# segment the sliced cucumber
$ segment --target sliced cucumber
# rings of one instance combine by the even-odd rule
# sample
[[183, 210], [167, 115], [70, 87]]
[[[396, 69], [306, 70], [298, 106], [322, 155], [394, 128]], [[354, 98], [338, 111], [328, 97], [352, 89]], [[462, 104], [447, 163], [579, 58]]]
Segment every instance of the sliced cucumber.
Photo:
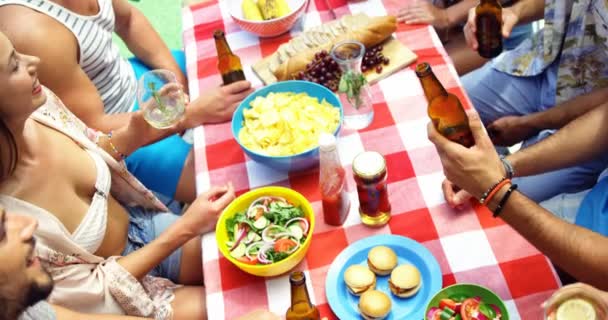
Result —
[[254, 236], [253, 242], [257, 242], [262, 240], [262, 238], [259, 234], [255, 233]]
[[253, 225], [256, 229], [260, 230], [264, 228], [269, 225], [269, 221], [263, 216], [261, 217], [253, 223]]
[[246, 246], [242, 241], [236, 248], [231, 251], [230, 255], [233, 257], [238, 259], [239, 258], [245, 256]]
[[299, 223], [294, 223], [288, 226], [288, 228], [289, 232], [298, 240], [302, 239], [303, 235], [303, 230], [299, 225]]
[[279, 206], [285, 208], [290, 208], [294, 206], [286, 202], [280, 201], [276, 201], [278, 202], [274, 202]]
[[256, 232], [252, 231], [248, 231], [250, 232], [247, 235], [247, 243], [250, 243], [256, 241], [255, 239], [256, 237]]
[[227, 241], [226, 244], [228, 247], [228, 248], [232, 248], [235, 242], [233, 241]]

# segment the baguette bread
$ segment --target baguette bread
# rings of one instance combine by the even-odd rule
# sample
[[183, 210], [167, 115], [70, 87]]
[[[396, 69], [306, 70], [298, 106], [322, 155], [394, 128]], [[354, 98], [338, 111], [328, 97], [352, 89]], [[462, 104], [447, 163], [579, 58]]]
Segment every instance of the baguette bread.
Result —
[[391, 35], [396, 29], [396, 18], [393, 16], [383, 16], [381, 17], [372, 17], [367, 19], [366, 23], [361, 23], [362, 20], [352, 19], [352, 23], [349, 27], [349, 21], [345, 20], [341, 25], [344, 26], [343, 31], [341, 34], [329, 40], [324, 43], [299, 52], [278, 64], [271, 66], [271, 70], [278, 81], [282, 81], [292, 79], [293, 75], [301, 71], [305, 70], [307, 64], [313, 60], [315, 53], [325, 50], [330, 51], [334, 44], [346, 40], [353, 40], [361, 42], [367, 49], [381, 43]]

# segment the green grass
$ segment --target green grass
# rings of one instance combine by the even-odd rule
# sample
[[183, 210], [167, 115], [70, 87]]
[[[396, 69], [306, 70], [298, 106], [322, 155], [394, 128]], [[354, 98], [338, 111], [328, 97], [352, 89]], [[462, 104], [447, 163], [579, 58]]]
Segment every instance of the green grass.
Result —
[[[182, 47], [181, 0], [142, 0], [136, 1], [130, 0], [129, 2], [143, 12], [170, 49], [181, 49]], [[115, 35], [114, 40], [119, 46], [122, 55], [126, 57], [133, 56], [124, 44], [121, 39]], [[143, 33], [141, 36], [145, 36]]]

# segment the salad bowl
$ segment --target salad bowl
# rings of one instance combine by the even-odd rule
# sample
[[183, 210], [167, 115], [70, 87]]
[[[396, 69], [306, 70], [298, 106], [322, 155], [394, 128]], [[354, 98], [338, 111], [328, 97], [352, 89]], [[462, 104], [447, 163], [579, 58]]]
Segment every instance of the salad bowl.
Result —
[[504, 303], [499, 296], [485, 287], [474, 284], [468, 284], [463, 283], [449, 286], [436, 293], [427, 306], [425, 320], [453, 319], [470, 320], [509, 320], [509, 316], [508, 311]]
[[[301, 194], [291, 189], [277, 186], [269, 186], [252, 190], [239, 196], [222, 212], [216, 226], [216, 239], [219, 250], [226, 259], [243, 271], [256, 276], [265, 277], [272, 277], [288, 272], [301, 262], [304, 258], [310, 246], [315, 224], [315, 217], [313, 209], [308, 200]], [[260, 199], [282, 199], [275, 204], [268, 204], [269, 210], [258, 219], [242, 217], [254, 208], [263, 206], [253, 202]], [[284, 253], [277, 249], [280, 245], [281, 238], [298, 239], [298, 245], [292, 247]], [[242, 250], [248, 250], [257, 243], [259, 244], [255, 251], [263, 252], [268, 245], [269, 249], [258, 259], [258, 253], [247, 253], [247, 257], [257, 257], [253, 259], [246, 258]], [[271, 232], [263, 232], [274, 226], [278, 226], [279, 230], [290, 229], [290, 233], [281, 231], [277, 233], [276, 239], [272, 237]], [[291, 212], [300, 211], [301, 217], [290, 216]], [[241, 227], [246, 227], [245, 234], [241, 234]], [[277, 211], [272, 208], [279, 208]], [[287, 204], [283, 204], [284, 199]]]

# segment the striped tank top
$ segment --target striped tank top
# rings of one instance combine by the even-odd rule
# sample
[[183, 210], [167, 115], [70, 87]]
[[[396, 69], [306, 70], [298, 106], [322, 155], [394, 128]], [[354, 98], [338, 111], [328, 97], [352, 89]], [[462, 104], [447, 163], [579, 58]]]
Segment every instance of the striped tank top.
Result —
[[80, 57], [79, 64], [97, 89], [103, 101], [106, 114], [129, 112], [132, 108], [136, 98], [137, 81], [133, 70], [128, 61], [120, 56], [119, 50], [112, 40], [112, 36], [114, 31], [115, 17], [111, 0], [98, 0], [99, 11], [96, 15], [84, 16], [71, 11], [51, 1], [45, 0], [0, 0], [0, 6], [7, 5], [21, 5], [37, 11], [55, 19], [73, 33], [78, 42]]

